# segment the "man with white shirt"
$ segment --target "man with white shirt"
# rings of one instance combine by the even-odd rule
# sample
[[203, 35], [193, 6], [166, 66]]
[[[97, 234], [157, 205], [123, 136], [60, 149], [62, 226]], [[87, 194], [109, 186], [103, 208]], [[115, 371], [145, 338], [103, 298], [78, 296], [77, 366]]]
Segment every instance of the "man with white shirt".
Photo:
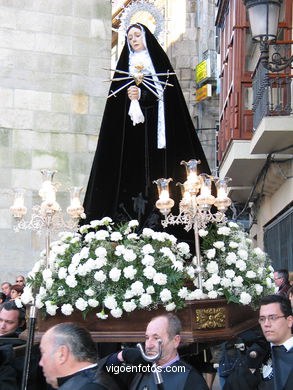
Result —
[[71, 323], [61, 323], [49, 329], [42, 338], [40, 346], [41, 354], [41, 359], [39, 363], [42, 368], [47, 383], [53, 387], [62, 390], [116, 390], [117, 386], [104, 372], [98, 369], [97, 360], [97, 350], [89, 332], [78, 325]]
[[293, 320], [291, 304], [288, 298], [278, 295], [270, 295], [263, 298], [260, 304], [259, 315], [259, 322], [265, 339], [270, 343], [271, 349], [271, 357], [266, 356], [264, 360], [260, 362], [260, 368], [252, 367], [252, 361], [262, 355], [259, 349], [253, 356], [251, 350], [247, 355], [247, 367], [242, 367], [236, 370], [227, 379], [224, 390], [241, 390], [242, 388], [246, 390], [293, 390], [293, 339], [291, 331]]

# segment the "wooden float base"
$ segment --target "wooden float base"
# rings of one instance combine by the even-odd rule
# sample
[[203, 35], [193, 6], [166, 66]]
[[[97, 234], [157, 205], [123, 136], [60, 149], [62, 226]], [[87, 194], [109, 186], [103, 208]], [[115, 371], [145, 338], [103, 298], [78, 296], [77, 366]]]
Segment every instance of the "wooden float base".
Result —
[[[174, 313], [182, 320], [182, 341], [188, 343], [196, 342], [201, 343], [225, 340], [236, 337], [239, 333], [257, 326], [257, 313], [248, 306], [239, 305], [234, 303], [229, 303], [224, 299], [208, 299], [202, 300], [189, 301], [186, 307]], [[75, 322], [85, 327], [91, 332], [93, 339], [97, 342], [143, 342], [144, 338], [146, 326], [152, 317], [159, 315], [167, 312], [161, 308], [157, 310], [148, 311], [146, 310], [137, 310], [133, 312], [123, 314], [122, 318], [116, 319], [110, 316], [105, 320], [97, 318], [95, 309], [89, 313], [84, 320], [81, 312], [75, 311], [71, 316], [66, 316], [59, 314], [42, 319], [40, 312], [38, 315], [35, 336], [35, 340], [38, 341], [47, 329], [61, 322]]]

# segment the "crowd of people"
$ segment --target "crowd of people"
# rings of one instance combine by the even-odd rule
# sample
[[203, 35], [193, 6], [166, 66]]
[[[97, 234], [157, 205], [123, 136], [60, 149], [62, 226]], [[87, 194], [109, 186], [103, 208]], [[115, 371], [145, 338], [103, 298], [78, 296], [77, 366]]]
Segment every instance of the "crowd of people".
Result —
[[0, 305], [7, 301], [14, 300], [20, 297], [23, 291], [25, 284], [25, 277], [22, 275], [18, 275], [16, 278], [14, 285], [10, 282], [5, 281], [1, 284], [0, 301]]

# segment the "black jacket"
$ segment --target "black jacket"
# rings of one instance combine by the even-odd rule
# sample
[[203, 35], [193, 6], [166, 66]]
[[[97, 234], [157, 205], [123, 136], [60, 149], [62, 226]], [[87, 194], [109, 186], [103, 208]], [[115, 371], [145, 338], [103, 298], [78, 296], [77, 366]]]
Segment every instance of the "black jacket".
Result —
[[107, 375], [98, 365], [97, 367], [86, 369], [69, 376], [58, 378], [58, 389], [63, 390], [119, 390], [119, 388], [109, 375]]

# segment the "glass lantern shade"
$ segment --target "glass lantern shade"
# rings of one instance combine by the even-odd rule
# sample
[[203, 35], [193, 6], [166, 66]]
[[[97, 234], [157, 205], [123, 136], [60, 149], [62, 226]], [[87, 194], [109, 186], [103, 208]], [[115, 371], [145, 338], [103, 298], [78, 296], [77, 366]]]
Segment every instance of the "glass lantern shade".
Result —
[[181, 161], [181, 165], [185, 165], [187, 175], [187, 179], [184, 183], [184, 185], [185, 191], [189, 191], [192, 195], [197, 194], [201, 186], [202, 181], [201, 180], [197, 173], [197, 165], [200, 164], [200, 160], [198, 160], [192, 159], [187, 162], [185, 161]]
[[156, 206], [160, 211], [163, 215], [167, 215], [170, 213], [171, 209], [174, 205], [174, 200], [169, 197], [169, 184], [172, 180], [171, 178], [167, 179], [163, 178], [156, 180], [152, 183], [158, 184], [157, 185], [159, 196], [159, 200], [156, 201]]
[[209, 210], [214, 203], [215, 202], [215, 198], [211, 193], [211, 187], [212, 181], [210, 176], [206, 174], [203, 174], [199, 176], [203, 177], [202, 178], [202, 183], [200, 195], [197, 196], [197, 202], [201, 210]]
[[231, 204], [231, 199], [227, 197], [228, 192], [227, 183], [233, 179], [226, 177], [223, 179], [218, 179], [215, 184], [216, 184], [217, 192], [217, 196], [215, 200], [214, 204], [220, 212], [224, 213]]
[[71, 203], [70, 204], [67, 208], [67, 213], [73, 218], [80, 218], [81, 215], [84, 211], [84, 209], [82, 205], [81, 206], [80, 195], [83, 188], [84, 187], [72, 187], [70, 190]]
[[251, 28], [252, 36], [254, 40], [266, 42], [276, 40], [278, 25], [281, 2], [281, 0], [243, 0], [248, 12], [249, 19]]
[[27, 213], [27, 209], [24, 205], [24, 196], [25, 190], [23, 189], [15, 189], [14, 202], [12, 206], [10, 208], [10, 212], [14, 218], [23, 218], [23, 216]]

